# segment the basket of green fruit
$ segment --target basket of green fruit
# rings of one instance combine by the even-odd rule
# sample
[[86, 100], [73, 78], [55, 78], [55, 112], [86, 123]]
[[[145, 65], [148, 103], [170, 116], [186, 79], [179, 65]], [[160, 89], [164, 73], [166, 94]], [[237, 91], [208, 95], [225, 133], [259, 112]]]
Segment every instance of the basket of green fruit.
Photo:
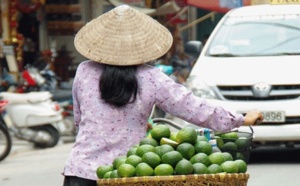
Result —
[[247, 171], [247, 163], [242, 159], [235, 160], [229, 152], [214, 152], [212, 146], [206, 138], [200, 137], [194, 128], [188, 127], [181, 128], [177, 131], [171, 131], [169, 125], [172, 124], [164, 119], [160, 120], [155, 119], [155, 124], [148, 136], [138, 142], [140, 143], [130, 148], [126, 154], [116, 157], [111, 165], [99, 165], [96, 173], [98, 177], [97, 184], [100, 186], [111, 186], [115, 185], [130, 186], [193, 186], [199, 185], [206, 186], [246, 186], [249, 178]]

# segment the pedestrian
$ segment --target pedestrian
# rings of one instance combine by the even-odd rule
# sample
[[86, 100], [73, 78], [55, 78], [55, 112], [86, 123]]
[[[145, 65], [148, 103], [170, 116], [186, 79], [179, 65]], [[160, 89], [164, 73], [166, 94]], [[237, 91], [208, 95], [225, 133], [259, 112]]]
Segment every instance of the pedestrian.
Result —
[[76, 50], [88, 59], [79, 65], [73, 83], [73, 90], [74, 118], [78, 133], [75, 141], [65, 165], [63, 173], [65, 186], [81, 185], [79, 186], [97, 185], [96, 169], [101, 165], [111, 165], [114, 159], [118, 156], [126, 154], [131, 147], [137, 144], [146, 134], [147, 122], [154, 105], [173, 115], [200, 126], [218, 131], [228, 131], [242, 125], [253, 125], [255, 121], [264, 119], [258, 110], [249, 111], [245, 116], [227, 111], [221, 107], [209, 104], [206, 100], [195, 96], [182, 85], [176, 83], [169, 77], [157, 68], [146, 63], [159, 58], [167, 52], [172, 44], [172, 36], [166, 28], [149, 16], [127, 6], [121, 5], [102, 15], [83, 26], [75, 36], [74, 42]]

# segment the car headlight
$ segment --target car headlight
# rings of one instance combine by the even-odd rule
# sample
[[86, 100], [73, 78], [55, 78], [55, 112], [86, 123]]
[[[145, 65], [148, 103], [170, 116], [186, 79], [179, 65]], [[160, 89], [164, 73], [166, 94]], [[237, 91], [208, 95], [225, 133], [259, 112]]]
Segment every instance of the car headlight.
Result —
[[195, 76], [191, 76], [187, 79], [186, 83], [186, 87], [193, 92], [193, 94], [199, 97], [209, 99], [216, 99], [216, 97], [215, 93], [211, 90], [209, 86], [205, 84], [205, 83]]

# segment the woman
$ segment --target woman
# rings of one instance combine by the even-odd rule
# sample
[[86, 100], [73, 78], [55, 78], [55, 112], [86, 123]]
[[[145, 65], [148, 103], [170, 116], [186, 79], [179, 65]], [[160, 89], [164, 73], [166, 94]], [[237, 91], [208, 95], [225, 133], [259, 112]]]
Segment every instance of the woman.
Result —
[[172, 36], [168, 30], [152, 18], [127, 6], [119, 6], [86, 24], [77, 34], [74, 41], [76, 49], [84, 56], [89, 59], [78, 66], [73, 86], [74, 111], [75, 123], [78, 130], [78, 134], [75, 143], [67, 160], [64, 171], [65, 179], [64, 185], [96, 185], [96, 170], [99, 165], [112, 164], [114, 158], [125, 154], [132, 146], [137, 144], [141, 139], [145, 137], [148, 117], [150, 116], [153, 105], [156, 105], [168, 113], [198, 125], [218, 131], [227, 131], [242, 125], [252, 125], [257, 120], [263, 120], [261, 113], [255, 110], [247, 113], [245, 117], [239, 114], [231, 113], [220, 107], [209, 104], [206, 100], [196, 97], [182, 85], [176, 83], [157, 68], [144, 64], [162, 56], [169, 50], [172, 44]]

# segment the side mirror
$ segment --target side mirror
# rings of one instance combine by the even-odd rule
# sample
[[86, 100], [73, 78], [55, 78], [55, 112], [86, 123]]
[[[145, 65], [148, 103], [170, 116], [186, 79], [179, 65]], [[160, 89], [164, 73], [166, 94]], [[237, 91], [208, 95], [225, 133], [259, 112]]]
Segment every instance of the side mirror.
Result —
[[190, 41], [186, 42], [186, 43], [184, 47], [186, 55], [187, 54], [196, 58], [198, 58], [202, 50], [203, 46], [203, 45], [201, 41]]

